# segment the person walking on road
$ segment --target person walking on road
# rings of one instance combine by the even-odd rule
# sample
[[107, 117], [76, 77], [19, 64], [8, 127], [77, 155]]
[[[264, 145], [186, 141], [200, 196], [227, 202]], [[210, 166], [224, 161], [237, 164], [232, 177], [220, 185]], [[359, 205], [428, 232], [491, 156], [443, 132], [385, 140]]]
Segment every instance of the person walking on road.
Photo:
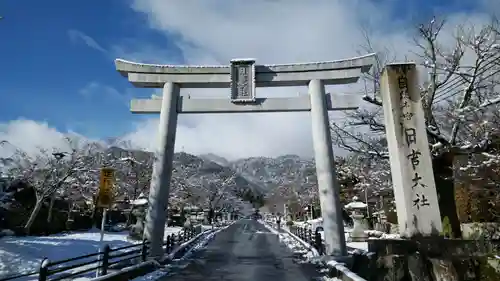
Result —
[[277, 228], [280, 229], [281, 225], [281, 214], [278, 213], [276, 221], [277, 225]]

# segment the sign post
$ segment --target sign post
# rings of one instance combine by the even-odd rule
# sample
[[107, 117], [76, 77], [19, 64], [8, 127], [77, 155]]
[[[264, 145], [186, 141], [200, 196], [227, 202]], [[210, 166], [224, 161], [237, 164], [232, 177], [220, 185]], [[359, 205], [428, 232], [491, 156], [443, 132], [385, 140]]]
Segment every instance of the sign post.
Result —
[[[114, 182], [115, 181], [114, 174], [115, 170], [112, 168], [101, 168], [100, 175], [100, 184], [98, 193], [97, 204], [98, 207], [103, 208], [100, 236], [100, 244], [103, 249], [103, 245], [104, 232], [108, 208], [110, 208], [112, 203], [112, 194]], [[96, 271], [96, 277], [100, 276], [99, 275], [99, 266]], [[101, 263], [99, 258], [98, 265], [102, 264]]]
[[112, 191], [114, 183], [114, 174], [115, 170], [112, 168], [101, 168], [100, 179], [100, 184], [98, 196], [98, 207], [106, 208], [110, 208], [112, 203]]

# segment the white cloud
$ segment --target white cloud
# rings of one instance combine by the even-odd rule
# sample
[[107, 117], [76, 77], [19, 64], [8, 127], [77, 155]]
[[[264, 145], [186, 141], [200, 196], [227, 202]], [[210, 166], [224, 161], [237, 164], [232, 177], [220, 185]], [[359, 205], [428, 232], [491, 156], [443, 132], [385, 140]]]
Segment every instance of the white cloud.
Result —
[[[333, 0], [302, 1], [296, 0], [241, 0], [225, 1], [221, 0], [207, 1], [189, 0], [179, 1], [157, 0], [134, 0], [131, 8], [147, 16], [151, 27], [163, 33], [180, 48], [187, 63], [196, 64], [226, 64], [234, 57], [255, 57], [259, 63], [283, 63], [340, 59], [358, 55], [359, 45], [365, 42], [360, 30], [367, 25], [372, 32], [373, 43], [377, 46], [387, 46], [402, 58], [415, 48], [412, 42], [414, 23], [394, 19], [390, 13], [390, 1], [374, 3], [364, 0], [349, 1]], [[310, 120], [307, 113], [295, 114], [236, 114], [180, 116], [176, 148], [197, 154], [211, 152], [230, 158], [264, 155], [273, 156], [288, 153], [310, 155], [312, 151]], [[117, 46], [111, 48], [113, 54], [133, 54], [133, 59], [138, 59], [158, 57], [158, 62], [170, 62], [169, 56], [158, 47], [144, 41], [145, 49], [137, 47], [136, 43], [131, 45]], [[152, 149], [156, 141], [157, 119], [150, 120], [136, 125], [132, 132], [124, 137], [138, 146]], [[457, 23], [462, 23], [467, 19], [471, 22], [485, 22], [488, 18], [480, 13], [469, 14], [462, 13], [448, 15], [449, 31]], [[305, 88], [259, 89], [259, 96], [286, 96], [307, 92]], [[70, 31], [70, 38], [81, 40], [94, 49], [104, 50], [96, 41], [80, 32]], [[227, 96], [228, 90], [184, 90], [195, 96]], [[345, 92], [346, 88], [330, 88], [330, 92], [340, 91]], [[492, 7], [496, 7], [495, 1], [482, 0]], [[360, 86], [355, 86], [348, 92], [357, 92]]]
[[[134, 0], [132, 8], [147, 15], [151, 27], [177, 39], [176, 44], [182, 49], [186, 62], [193, 64], [226, 64], [234, 57], [254, 57], [261, 63], [283, 63], [338, 59], [357, 56], [360, 44], [364, 43], [361, 31], [363, 27], [369, 26], [375, 46], [385, 46], [392, 49], [401, 59], [415, 49], [413, 42], [413, 23], [398, 21], [391, 17], [388, 4], [377, 4], [366, 1], [289, 1], [194, 1]], [[191, 128], [179, 126], [176, 148], [195, 153], [211, 152], [232, 158], [260, 155], [272, 156], [287, 153], [311, 155], [312, 147], [309, 115], [305, 114], [269, 114], [261, 115], [247, 114], [183, 116], [183, 120], [190, 120]], [[157, 129], [157, 122], [151, 120], [127, 137], [150, 148], [152, 137]], [[479, 14], [456, 14], [449, 17], [449, 29], [467, 17], [471, 22], [484, 21], [486, 17]], [[305, 93], [306, 89], [259, 89], [259, 95], [295, 95], [298, 91]], [[228, 91], [220, 90], [189, 90], [190, 94], [197, 96], [203, 95], [218, 96], [226, 95]], [[345, 91], [345, 88], [334, 88], [329, 91]], [[359, 86], [354, 86], [348, 92], [356, 92]]]
[[107, 51], [94, 39], [81, 31], [73, 29], [69, 30], [68, 31], [68, 35], [73, 43], [77, 43], [82, 42], [89, 47], [103, 53], [107, 53]]
[[8, 123], [0, 124], [0, 140], [9, 142], [0, 146], [0, 157], [9, 157], [17, 148], [31, 155], [38, 153], [41, 149], [45, 149], [51, 151], [55, 148], [65, 151], [69, 149], [64, 138], [64, 134], [49, 126], [47, 122], [38, 122], [30, 120], [19, 119]]
[[[186, 151], [196, 154], [201, 154], [209, 152], [230, 158], [249, 157], [258, 155], [275, 156], [292, 153], [310, 157], [312, 151], [310, 130], [306, 123], [310, 120], [307, 113], [298, 114], [281, 114], [273, 116], [269, 114], [263, 114], [257, 117], [247, 118], [230, 118], [226, 115], [205, 115], [202, 122], [198, 122], [194, 127], [179, 125], [177, 130], [176, 145], [176, 151]], [[136, 131], [126, 136], [125, 140], [130, 141], [133, 145], [152, 150], [155, 146], [157, 139], [151, 136], [155, 136], [158, 129], [158, 119], [151, 119], [146, 122], [139, 124]], [[265, 132], [265, 136], [261, 133], [250, 134], [247, 132]], [[247, 122], [242, 125], [241, 121]], [[303, 134], [298, 136], [297, 132]], [[185, 123], [180, 120], [180, 124]]]

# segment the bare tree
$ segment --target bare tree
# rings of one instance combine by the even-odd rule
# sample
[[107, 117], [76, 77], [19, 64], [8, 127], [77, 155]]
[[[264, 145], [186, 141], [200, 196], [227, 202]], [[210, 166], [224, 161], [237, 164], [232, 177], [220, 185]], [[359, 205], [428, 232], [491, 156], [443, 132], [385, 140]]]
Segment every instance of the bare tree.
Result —
[[[427, 132], [433, 155], [434, 170], [438, 191], [442, 216], [447, 216], [450, 220], [457, 236], [460, 232], [454, 199], [453, 174], [453, 163], [456, 155], [468, 155], [472, 153], [483, 153], [491, 151], [494, 146], [492, 142], [493, 134], [499, 136], [497, 132], [490, 130], [479, 137], [470, 134], [470, 126], [480, 120], [492, 120], [493, 105], [498, 97], [498, 77], [500, 72], [499, 23], [494, 18], [489, 24], [482, 26], [460, 26], [455, 29], [453, 44], [444, 44], [443, 39], [443, 29], [445, 22], [432, 19], [429, 23], [418, 26], [415, 41], [418, 50], [415, 54], [422, 68], [429, 72], [429, 77], [421, 86], [421, 94], [427, 126]], [[388, 156], [383, 117], [379, 80], [384, 65], [395, 60], [386, 49], [378, 59], [372, 73], [365, 78], [369, 86], [363, 99], [369, 103], [368, 107], [349, 114], [345, 124], [332, 124], [332, 132], [335, 143], [342, 148], [369, 158], [376, 158], [387, 162]], [[376, 51], [367, 36], [367, 43], [363, 48], [372, 52]], [[463, 118], [472, 111], [477, 118]]]
[[236, 186], [234, 181], [235, 177], [234, 173], [228, 177], [224, 179], [219, 178], [216, 180], [208, 180], [206, 179], [202, 180], [202, 187], [204, 192], [207, 196], [206, 197], [205, 205], [209, 210], [209, 218], [210, 224], [214, 218], [215, 214], [223, 209], [222, 206], [224, 202], [228, 201], [229, 198], [231, 198], [230, 193], [232, 188]]
[[29, 233], [30, 229], [36, 218], [44, 202], [48, 198], [52, 198], [56, 193], [66, 191], [61, 189], [71, 187], [71, 183], [73, 182], [80, 172], [86, 169], [86, 165], [84, 159], [84, 152], [73, 143], [70, 138], [66, 138], [67, 146], [71, 151], [66, 152], [56, 151], [50, 152], [45, 149], [39, 149], [35, 155], [29, 155], [16, 147], [15, 153], [9, 158], [10, 163], [7, 167], [7, 175], [13, 179], [21, 181], [25, 183], [33, 189], [35, 194], [35, 205], [27, 222], [24, 227], [26, 232]]

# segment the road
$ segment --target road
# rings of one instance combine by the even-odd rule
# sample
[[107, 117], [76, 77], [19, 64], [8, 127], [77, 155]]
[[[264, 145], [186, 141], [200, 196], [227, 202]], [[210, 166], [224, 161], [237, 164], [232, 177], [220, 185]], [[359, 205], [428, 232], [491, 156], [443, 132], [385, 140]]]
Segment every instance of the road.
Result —
[[219, 281], [223, 280], [232, 281], [259, 281], [263, 280], [280, 281], [304, 281], [317, 280], [320, 276], [314, 265], [306, 263], [297, 263], [299, 257], [291, 252], [286, 246], [279, 242], [278, 237], [258, 222], [253, 220], [240, 220], [217, 234], [207, 247], [193, 254], [189, 259], [174, 266], [168, 275], [160, 280], [171, 281]]

